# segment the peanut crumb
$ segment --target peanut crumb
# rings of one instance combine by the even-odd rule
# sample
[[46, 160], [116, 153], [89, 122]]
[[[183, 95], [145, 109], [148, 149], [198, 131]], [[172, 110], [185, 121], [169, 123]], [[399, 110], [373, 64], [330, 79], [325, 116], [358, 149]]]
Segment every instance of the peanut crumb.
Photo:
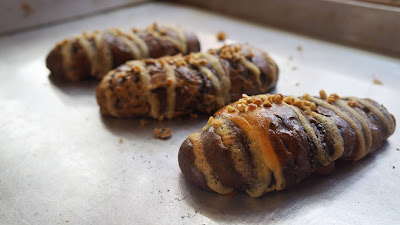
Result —
[[288, 104], [292, 103], [291, 102], [291, 98], [287, 96], [287, 97], [284, 98], [283, 101]]
[[135, 75], [136, 74], [140, 73], [140, 67], [136, 65], [133, 67], [133, 71]]
[[278, 104], [282, 103], [283, 97], [284, 96], [280, 94], [276, 94], [278, 95], [275, 95], [274, 100], [274, 102]]
[[296, 100], [295, 104], [297, 107], [302, 109], [304, 105], [303, 101], [301, 100], [297, 101]]
[[148, 121], [144, 119], [141, 119], [140, 122], [141, 126], [143, 127], [147, 125], [148, 123]]
[[319, 93], [321, 99], [326, 99], [327, 97], [327, 95], [325, 91], [324, 90], [320, 90]]
[[254, 101], [252, 97], [247, 97], [246, 100], [247, 103], [253, 103], [253, 101]]
[[378, 79], [374, 78], [376, 79], [373, 79], [373, 83], [379, 85], [383, 85], [383, 82]]
[[210, 54], [214, 54], [212, 55], [216, 54], [215, 50], [213, 49], [209, 49], [208, 52]]
[[167, 139], [171, 137], [173, 133], [173, 130], [169, 128], [155, 128], [154, 130], [154, 134], [155, 138], [162, 139]]
[[249, 96], [246, 94], [242, 94], [242, 98], [245, 99], [247, 99]]
[[123, 143], [123, 139], [121, 137], [119, 140], [119, 143]]
[[310, 107], [311, 110], [314, 111], [318, 108], [317, 107], [315, 103], [312, 103]]
[[[305, 100], [310, 100], [311, 99], [311, 95], [307, 93], [305, 93], [302, 98]], [[321, 95], [321, 91], [323, 91], [322, 89], [320, 92]]]
[[349, 100], [348, 103], [348, 105], [352, 107], [356, 107], [357, 106], [357, 102], [354, 100]]
[[191, 112], [190, 117], [193, 119], [197, 119], [199, 117], [198, 114], [192, 113]]
[[254, 57], [254, 53], [250, 51], [249, 53], [248, 51], [247, 57], [251, 59], [252, 58]]
[[212, 124], [215, 128], [218, 128], [221, 124], [221, 122], [216, 120], [214, 120], [213, 119]]
[[241, 103], [240, 103], [236, 105], [236, 108], [241, 112], [245, 111], [245, 104]]
[[262, 103], [261, 99], [256, 97], [253, 102], [255, 104], [258, 106], [260, 106]]
[[300, 45], [298, 45], [296, 49], [298, 50], [296, 51], [302, 51], [303, 49], [304, 48]]
[[248, 109], [252, 111], [254, 111], [257, 107], [258, 106], [252, 103], [251, 102], [248, 106]]
[[196, 62], [199, 64], [203, 66], [205, 66], [209, 63], [208, 62], [207, 60], [202, 58], [203, 59], [200, 59]]
[[232, 113], [236, 111], [237, 110], [233, 107], [229, 105], [227, 107], [227, 111], [230, 113]]
[[219, 31], [216, 36], [217, 36], [217, 40], [220, 41], [225, 41], [227, 37], [226, 33], [222, 31]]
[[338, 94], [334, 93], [329, 96], [332, 97], [336, 100], [341, 98], [340, 97]]
[[266, 107], [271, 107], [272, 105], [270, 101], [266, 100], [267, 101], [263, 102], [263, 106]]
[[332, 103], [336, 101], [336, 99], [335, 98], [330, 96], [330, 97], [327, 98], [327, 102], [329, 103]]

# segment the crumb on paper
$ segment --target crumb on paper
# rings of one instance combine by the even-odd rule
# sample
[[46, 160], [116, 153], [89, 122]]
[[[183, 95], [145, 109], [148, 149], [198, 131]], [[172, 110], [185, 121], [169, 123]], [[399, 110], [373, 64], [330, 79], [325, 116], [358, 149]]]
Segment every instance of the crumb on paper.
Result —
[[69, 223], [69, 220], [66, 220], [65, 223]]
[[376, 79], [373, 79], [373, 83], [379, 85], [383, 85], [383, 82], [378, 79], [374, 78]]
[[400, 151], [400, 148], [396, 148], [397, 151]]
[[155, 128], [154, 130], [154, 134], [156, 138], [163, 139], [167, 139], [171, 137], [173, 133], [173, 130], [169, 128]]
[[392, 166], [393, 169], [395, 169], [395, 166]]
[[297, 70], [297, 68], [298, 67], [294, 66], [293, 65], [292, 70]]
[[217, 40], [220, 41], [225, 41], [227, 37], [226, 33], [222, 31], [219, 31], [217, 34]]
[[148, 123], [148, 121], [144, 119], [141, 119], [140, 122], [141, 126], [143, 127], [147, 125]]
[[298, 45], [296, 49], [298, 50], [296, 51], [302, 51], [303, 49], [304, 48], [300, 45]]
[[21, 11], [22, 10], [24, 18], [25, 17], [27, 17], [34, 14], [35, 11], [32, 6], [28, 3], [22, 3], [20, 6]]
[[295, 86], [299, 86], [300, 84], [301, 83], [297, 82], [296, 81]]
[[123, 143], [123, 139], [121, 137], [119, 140], [119, 143]]
[[294, 60], [293, 59], [293, 56], [289, 56], [288, 59], [290, 61]]

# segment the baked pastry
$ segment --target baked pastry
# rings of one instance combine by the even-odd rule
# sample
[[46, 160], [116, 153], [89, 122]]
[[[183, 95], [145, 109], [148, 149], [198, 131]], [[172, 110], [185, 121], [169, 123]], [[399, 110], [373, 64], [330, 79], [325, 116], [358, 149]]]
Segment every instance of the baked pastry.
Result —
[[129, 60], [147, 58], [151, 57], [156, 58], [167, 55], [174, 55], [180, 53], [184, 54], [192, 52], [197, 52], [201, 49], [198, 39], [193, 33], [187, 32], [178, 27], [168, 26], [159, 26], [155, 23], [144, 30], [138, 30], [134, 29], [124, 32], [116, 28], [112, 28], [101, 31], [95, 31], [89, 34], [85, 32], [81, 35], [59, 42], [51, 51], [47, 57], [46, 64], [52, 75], [72, 81], [77, 81], [87, 79], [91, 77], [101, 79], [107, 72]]
[[201, 187], [223, 194], [227, 194], [237, 190], [244, 191], [253, 197], [259, 197], [270, 191], [285, 189], [299, 183], [304, 179], [314, 173], [334, 167], [334, 161], [339, 160], [359, 160], [381, 147], [383, 142], [395, 131], [395, 118], [387, 111], [385, 107], [370, 99], [351, 97], [340, 98], [336, 93], [329, 96], [322, 90], [319, 97], [313, 97], [307, 94], [300, 98], [278, 94], [272, 95], [258, 95], [250, 97], [244, 95], [242, 99], [222, 108], [209, 119], [208, 123], [201, 131], [192, 134], [183, 142], [178, 155], [179, 165], [186, 178]]
[[97, 89], [97, 99], [102, 115], [108, 115], [125, 118], [142, 117], [150, 117], [156, 119], [171, 119], [193, 113], [212, 113], [230, 102], [239, 99], [242, 93], [253, 94], [265, 93], [276, 85], [278, 74], [278, 67], [266, 52], [248, 45], [233, 44], [224, 46], [216, 50], [211, 50], [207, 53], [193, 53], [185, 57], [181, 55], [156, 59], [149, 59], [130, 61], [110, 72], [104, 77]]

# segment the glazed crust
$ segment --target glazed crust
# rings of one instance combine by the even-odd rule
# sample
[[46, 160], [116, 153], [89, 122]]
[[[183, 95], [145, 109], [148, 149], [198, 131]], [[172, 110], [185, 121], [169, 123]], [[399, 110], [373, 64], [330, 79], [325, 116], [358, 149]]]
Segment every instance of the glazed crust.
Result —
[[150, 117], [156, 119], [171, 119], [195, 113], [212, 113], [223, 106], [239, 98], [242, 93], [255, 94], [266, 92], [275, 86], [278, 78], [278, 67], [266, 52], [247, 45], [228, 45], [216, 50], [211, 50], [207, 53], [193, 53], [185, 57], [181, 55], [156, 59], [149, 59], [130, 61], [108, 73], [101, 82], [97, 89], [97, 99], [102, 115], [126, 118], [143, 117]]
[[245, 95], [242, 99], [222, 108], [211, 117], [207, 125], [200, 131], [189, 136], [181, 146], [178, 157], [180, 167], [183, 173], [188, 180], [204, 188], [223, 194], [228, 194], [236, 190], [246, 191], [251, 197], [259, 197], [270, 191], [285, 189], [299, 183], [307, 177], [314, 173], [325, 174], [332, 172], [335, 160], [358, 160], [380, 148], [385, 140], [394, 132], [396, 123], [394, 117], [383, 106], [372, 100], [352, 97], [340, 98], [336, 93], [324, 99], [313, 97], [307, 94], [300, 98], [278, 95], [259, 95], [250, 97]]
[[90, 34], [86, 33], [63, 41], [57, 44], [50, 52], [47, 57], [46, 62], [47, 68], [51, 71], [51, 75], [70, 81], [77, 81], [92, 78], [100, 79], [110, 70], [130, 60], [146, 58], [156, 58], [167, 55], [174, 55], [179, 53], [186, 54], [192, 52], [198, 52], [200, 49], [200, 44], [197, 38], [193, 33], [185, 31], [179, 28], [170, 26], [159, 26], [155, 24], [143, 30], [138, 30], [134, 29], [126, 32], [113, 28], [101, 31], [95, 31]]

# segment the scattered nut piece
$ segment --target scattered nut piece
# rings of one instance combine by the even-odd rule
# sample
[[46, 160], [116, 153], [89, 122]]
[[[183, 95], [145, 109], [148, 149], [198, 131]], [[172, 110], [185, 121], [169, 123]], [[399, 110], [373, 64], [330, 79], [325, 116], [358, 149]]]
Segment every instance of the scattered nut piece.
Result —
[[271, 107], [272, 105], [270, 101], [267, 100], [263, 102], [263, 106], [266, 107]]
[[336, 100], [341, 98], [340, 97], [338, 94], [334, 93], [332, 94], [328, 97], [332, 97]]
[[133, 71], [135, 75], [136, 74], [140, 73], [140, 67], [136, 65], [133, 67]]
[[301, 45], [298, 45], [296, 49], [298, 50], [296, 51], [302, 51], [303, 49]]
[[198, 60], [197, 63], [203, 66], [205, 66], [209, 63], [208, 62], [206, 59], [202, 58]]
[[262, 103], [261, 99], [256, 97], [253, 102], [255, 104], [258, 106], [260, 106]]
[[283, 97], [284, 96], [280, 94], [276, 94], [274, 98], [274, 102], [278, 104], [282, 103]]
[[236, 111], [237, 110], [233, 107], [229, 105], [227, 107], [227, 111], [230, 113], [232, 113]]
[[330, 96], [330, 97], [327, 98], [327, 102], [329, 103], [332, 103], [336, 101], [336, 99], [335, 98]]
[[328, 96], [325, 91], [326, 90], [320, 90], [319, 93], [319, 97], [323, 98], [321, 99], [326, 99]]
[[169, 128], [155, 128], [154, 130], [154, 134], [155, 138], [162, 139], [166, 139], [170, 138], [173, 133], [173, 130]]
[[119, 143], [123, 143], [123, 139], [121, 137], [119, 140]]
[[242, 94], [242, 98], [245, 99], [247, 99], [249, 96], [246, 94]]
[[217, 33], [217, 40], [220, 41], [225, 41], [227, 37], [226, 33], [222, 31], [221, 31]]
[[240, 103], [236, 105], [236, 108], [241, 112], [245, 111], [245, 106], [246, 108], [245, 104], [241, 103]]
[[[305, 100], [310, 100], [311, 99], [311, 95], [307, 93], [305, 93], [302, 98]], [[320, 92], [320, 96], [321, 95], [321, 91], [323, 91], [322, 89]]]
[[352, 107], [356, 107], [357, 106], [357, 102], [354, 100], [349, 100], [348, 103], [348, 105]]
[[252, 111], [256, 109], [257, 107], [258, 106], [252, 103], [251, 102], [248, 106], [248, 109]]
[[247, 57], [251, 59], [252, 58], [254, 57], [254, 53], [250, 51], [249, 53], [248, 51]]
[[373, 81], [373, 83], [379, 85], [383, 85], [383, 82], [378, 79], [375, 78]]
[[150, 122], [146, 121], [148, 120], [142, 119], [140, 121], [140, 126], [144, 127], [145, 126]]
[[253, 97], [247, 97], [246, 100], [247, 103], [253, 103], [254, 100]]
[[318, 108], [317, 107], [315, 103], [312, 103], [310, 107], [311, 110], [314, 111]]
[[295, 102], [295, 104], [297, 107], [302, 109], [304, 105], [303, 101], [301, 100], [299, 100]]

